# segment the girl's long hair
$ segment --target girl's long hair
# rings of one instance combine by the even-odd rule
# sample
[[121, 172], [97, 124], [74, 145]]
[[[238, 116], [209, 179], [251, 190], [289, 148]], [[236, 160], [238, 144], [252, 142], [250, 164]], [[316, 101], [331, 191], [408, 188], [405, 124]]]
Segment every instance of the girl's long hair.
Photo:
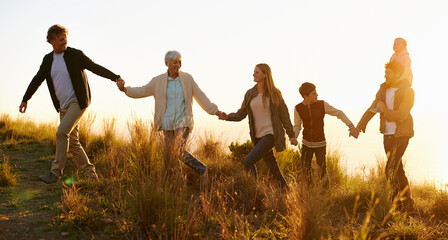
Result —
[[282, 100], [282, 96], [281, 92], [275, 85], [273, 80], [272, 73], [271, 69], [268, 64], [264, 63], [261, 63], [256, 65], [265, 75], [264, 91], [263, 98], [263, 105], [265, 105], [268, 96], [269, 97], [271, 98], [271, 102], [277, 107], [279, 106]]

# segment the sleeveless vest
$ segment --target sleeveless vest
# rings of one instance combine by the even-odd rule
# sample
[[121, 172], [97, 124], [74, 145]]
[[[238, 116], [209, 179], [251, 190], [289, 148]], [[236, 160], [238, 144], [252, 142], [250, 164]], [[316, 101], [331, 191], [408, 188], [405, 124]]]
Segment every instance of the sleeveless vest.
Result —
[[324, 101], [320, 100], [312, 104], [308, 105], [302, 104], [304, 103], [299, 103], [295, 108], [299, 115], [302, 120], [303, 126], [303, 139], [310, 142], [320, 142], [325, 141], [324, 126], [325, 109], [324, 105]]

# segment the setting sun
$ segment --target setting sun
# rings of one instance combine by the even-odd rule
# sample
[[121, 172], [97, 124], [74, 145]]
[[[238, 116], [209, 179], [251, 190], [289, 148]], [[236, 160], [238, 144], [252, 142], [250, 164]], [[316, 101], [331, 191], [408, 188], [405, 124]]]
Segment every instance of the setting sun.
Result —
[[[448, 19], [448, 2], [441, 0], [358, 1], [354, 0], [218, 1], [194, 0], [151, 1], [81, 0], [74, 3], [51, 0], [42, 1], [24, 0], [0, 2], [1, 55], [0, 106], [0, 239], [352, 239], [448, 239], [448, 161], [447, 157], [448, 113], [445, 106], [447, 93]], [[387, 74], [388, 85], [384, 85], [386, 72], [385, 65], [392, 57], [413, 71], [412, 85], [406, 84], [409, 79]], [[313, 97], [302, 95], [298, 88], [306, 81]], [[387, 72], [401, 71], [401, 65], [391, 65]], [[370, 111], [373, 101], [380, 114]]]

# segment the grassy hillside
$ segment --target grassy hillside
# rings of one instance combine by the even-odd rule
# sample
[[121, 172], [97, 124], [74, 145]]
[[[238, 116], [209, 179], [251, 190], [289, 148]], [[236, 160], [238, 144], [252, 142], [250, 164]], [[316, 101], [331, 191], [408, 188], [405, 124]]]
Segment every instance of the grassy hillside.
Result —
[[251, 143], [234, 143], [226, 147], [211, 132], [195, 139], [198, 145], [194, 154], [209, 167], [210, 185], [201, 191], [197, 175], [178, 160], [178, 153], [164, 147], [159, 133], [150, 130], [150, 123], [137, 118], [128, 124], [131, 140], [126, 142], [116, 135], [114, 118], [104, 121], [102, 134], [90, 135], [95, 116], [86, 115], [80, 130], [80, 138], [100, 177], [100, 182], [85, 181], [71, 158], [62, 180], [50, 186], [38, 181], [37, 176], [49, 170], [54, 157], [56, 124], [37, 124], [28, 120], [14, 119], [4, 113], [0, 118], [0, 212], [0, 238], [23, 239], [37, 237], [56, 240], [62, 236], [67, 239], [279, 239], [448, 239], [448, 195], [446, 190], [439, 190], [432, 184], [410, 185], [418, 212], [411, 215], [396, 210], [396, 200], [390, 198], [384, 174], [384, 162], [379, 159], [377, 168], [354, 176], [348, 175], [339, 163], [341, 158], [338, 150], [333, 149], [328, 153], [327, 162], [331, 186], [325, 190], [314, 175], [315, 185], [308, 190], [300, 180], [299, 164], [300, 155], [296, 148], [276, 154], [281, 168], [290, 186], [289, 191], [282, 191], [275, 183], [262, 162], [258, 163], [259, 179], [255, 180], [245, 172], [242, 160], [251, 147]]

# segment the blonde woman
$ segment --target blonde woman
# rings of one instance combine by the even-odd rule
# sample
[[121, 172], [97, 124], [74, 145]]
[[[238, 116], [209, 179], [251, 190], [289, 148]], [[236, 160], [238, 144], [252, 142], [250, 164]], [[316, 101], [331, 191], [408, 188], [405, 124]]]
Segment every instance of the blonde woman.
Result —
[[264, 63], [255, 66], [253, 77], [256, 85], [247, 91], [240, 109], [237, 112], [228, 114], [222, 113], [219, 119], [230, 121], [241, 121], [248, 115], [251, 140], [254, 144], [254, 148], [250, 152], [244, 160], [244, 164], [247, 170], [256, 178], [257, 174], [255, 164], [263, 158], [270, 171], [283, 188], [288, 186], [280, 170], [276, 159], [273, 152], [273, 147], [278, 153], [286, 149], [285, 137], [285, 129], [292, 145], [297, 145], [298, 143], [294, 133], [288, 109], [282, 97], [280, 90], [275, 87], [270, 66]]

